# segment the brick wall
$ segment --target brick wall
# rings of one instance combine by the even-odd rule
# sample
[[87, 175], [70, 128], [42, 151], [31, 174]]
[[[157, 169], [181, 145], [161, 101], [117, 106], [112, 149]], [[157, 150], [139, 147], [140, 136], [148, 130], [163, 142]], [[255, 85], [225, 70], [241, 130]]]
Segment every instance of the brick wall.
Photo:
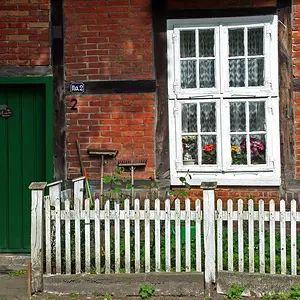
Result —
[[[294, 0], [293, 3], [293, 23], [292, 21], [293, 26], [292, 30], [293, 38], [293, 67], [294, 65], [293, 72], [295, 77], [300, 77], [300, 0]], [[300, 179], [300, 95], [299, 91], [294, 93], [295, 101], [295, 120], [296, 148], [296, 178]]]
[[119, 0], [95, 1], [65, 0], [65, 54], [66, 80], [69, 81], [123, 79], [153, 79], [152, 33], [152, 26], [150, 0]]
[[0, 65], [25, 66], [44, 66], [50, 64], [49, 31], [49, 21], [50, 5], [49, 0], [0, 0]]
[[[117, 160], [147, 160], [146, 168], [136, 169], [135, 177], [140, 178], [145, 178], [154, 177], [154, 94], [142, 94], [134, 95], [130, 94], [128, 95], [107, 95], [95, 96], [97, 95], [77, 97], [78, 101], [78, 111], [68, 110], [67, 117], [67, 130], [68, 134], [67, 143], [68, 171], [69, 177], [73, 178], [80, 174], [80, 167], [75, 142], [79, 140], [84, 165], [87, 169], [90, 177], [94, 179], [100, 177], [100, 157], [90, 157], [86, 151], [90, 147], [100, 149], [118, 150]], [[110, 172], [117, 162], [107, 160], [108, 162], [105, 166], [105, 173]], [[71, 101], [68, 101], [70, 109]]]
[[[67, 81], [104, 80], [119, 80], [152, 79], [154, 69], [152, 47], [152, 25], [150, 0], [125, 0], [87, 1], [65, 0], [65, 73]], [[79, 161], [75, 144], [77, 139], [80, 143], [84, 166], [87, 168], [90, 179], [100, 179], [100, 157], [90, 157], [87, 153], [88, 148], [118, 150], [117, 160], [147, 160], [146, 168], [136, 169], [134, 177], [141, 178], [154, 177], [154, 94], [115, 94], [113, 95], [82, 95], [76, 98], [78, 111], [70, 110], [72, 97], [67, 98], [67, 160], [68, 178], [74, 178], [80, 174]], [[116, 164], [116, 161], [108, 160], [105, 166], [105, 173], [109, 173]]]

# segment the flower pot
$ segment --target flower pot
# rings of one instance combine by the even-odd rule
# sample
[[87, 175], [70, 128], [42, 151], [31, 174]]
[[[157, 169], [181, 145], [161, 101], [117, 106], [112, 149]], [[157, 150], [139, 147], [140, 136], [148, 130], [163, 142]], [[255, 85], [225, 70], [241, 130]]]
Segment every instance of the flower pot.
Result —
[[195, 159], [192, 159], [188, 160], [183, 160], [183, 165], [194, 165], [195, 163]]

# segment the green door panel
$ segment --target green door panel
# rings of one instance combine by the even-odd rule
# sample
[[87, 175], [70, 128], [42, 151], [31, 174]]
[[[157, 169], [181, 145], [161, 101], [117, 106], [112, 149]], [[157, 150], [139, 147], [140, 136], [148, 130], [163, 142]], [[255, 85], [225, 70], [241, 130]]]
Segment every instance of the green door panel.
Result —
[[5, 119], [0, 117], [0, 156], [1, 174], [3, 174], [4, 180], [0, 180], [0, 200], [1, 204], [0, 217], [0, 252], [30, 252], [30, 192], [28, 188], [29, 184], [33, 181], [43, 181], [46, 179], [45, 162], [45, 90], [43, 85], [0, 85], [0, 105], [6, 104], [12, 111], [12, 117]]

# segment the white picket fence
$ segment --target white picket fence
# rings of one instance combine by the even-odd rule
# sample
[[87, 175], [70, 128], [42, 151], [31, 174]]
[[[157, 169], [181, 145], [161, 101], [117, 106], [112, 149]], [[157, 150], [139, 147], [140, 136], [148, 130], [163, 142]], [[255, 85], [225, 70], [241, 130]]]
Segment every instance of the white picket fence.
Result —
[[[42, 283], [42, 274], [100, 273], [162, 272], [204, 272], [205, 280], [208, 285], [216, 281], [216, 270], [266, 273], [266, 231], [269, 237], [268, 272], [272, 274], [278, 273], [275, 236], [280, 235], [280, 273], [297, 275], [297, 224], [300, 220], [300, 212], [296, 212], [296, 201], [292, 199], [290, 211], [286, 211], [284, 199], [280, 201], [280, 211], [275, 211], [275, 203], [272, 199], [269, 203], [269, 209], [265, 210], [265, 204], [263, 200], [258, 201], [258, 211], [252, 199], [244, 203], [241, 199], [237, 203], [237, 210], [234, 210], [234, 202], [230, 199], [223, 210], [223, 200], [215, 200], [213, 189], [204, 190], [203, 201], [197, 200], [192, 202], [188, 198], [183, 203], [179, 200], [134, 200], [134, 207], [130, 207], [129, 199], [122, 201], [104, 201], [104, 208], [99, 200], [84, 199], [84, 178], [79, 178], [74, 181], [74, 191], [67, 196], [61, 189], [61, 181], [49, 185], [49, 196], [44, 196], [45, 184], [32, 184], [32, 230], [31, 243], [33, 291], [41, 290]], [[287, 249], [290, 259], [290, 265], [287, 272]], [[287, 246], [287, 236], [290, 242]]]

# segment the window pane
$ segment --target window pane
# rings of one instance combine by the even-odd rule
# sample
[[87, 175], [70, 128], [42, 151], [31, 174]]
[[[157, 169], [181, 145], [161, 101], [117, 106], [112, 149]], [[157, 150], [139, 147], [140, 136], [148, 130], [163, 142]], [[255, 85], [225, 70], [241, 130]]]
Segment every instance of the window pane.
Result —
[[198, 158], [198, 140], [197, 136], [182, 136], [182, 146], [183, 160], [183, 164], [186, 165], [190, 165], [197, 164]]
[[199, 57], [213, 57], [215, 56], [214, 51], [214, 45], [215, 41], [214, 34], [214, 29], [210, 29], [206, 30], [199, 30]]
[[181, 61], [181, 88], [196, 88], [196, 61], [194, 60], [190, 60], [186, 61]]
[[252, 59], [248, 59], [248, 85], [251, 86], [263, 86], [264, 84], [264, 58], [250, 58]]
[[265, 164], [266, 162], [266, 149], [265, 134], [260, 134], [262, 135], [251, 135], [250, 137], [250, 141], [251, 159], [251, 164]]
[[232, 165], [246, 165], [247, 163], [247, 155], [246, 148], [242, 149], [241, 150], [241, 145], [242, 141], [246, 139], [246, 135], [232, 135], [231, 138], [231, 155]]
[[182, 104], [182, 132], [186, 133], [189, 132], [197, 132], [197, 105], [195, 104]]
[[250, 131], [264, 131], [266, 130], [265, 125], [265, 102], [249, 102], [249, 117], [250, 127]]
[[242, 132], [246, 131], [246, 119], [245, 102], [231, 102], [230, 105], [230, 131], [233, 132]]
[[216, 138], [216, 136], [203, 136], [201, 137], [202, 141], [202, 164], [216, 164], [217, 160]]
[[230, 87], [244, 87], [245, 85], [245, 60], [243, 59], [232, 59], [234, 60], [229, 60], [229, 83]]
[[192, 31], [181, 31], [180, 34], [180, 54], [181, 58], [191, 57], [195, 57], [196, 56], [195, 45], [195, 32], [194, 30]]
[[208, 88], [215, 87], [215, 65], [214, 60], [200, 60], [199, 63], [199, 74], [200, 88]]
[[216, 112], [215, 103], [201, 103], [200, 106], [200, 112], [201, 132], [215, 132], [216, 130]]
[[237, 56], [244, 56], [244, 29], [229, 29], [229, 55], [230, 57]]
[[263, 28], [251, 28], [253, 29], [248, 29], [248, 55], [263, 55]]

